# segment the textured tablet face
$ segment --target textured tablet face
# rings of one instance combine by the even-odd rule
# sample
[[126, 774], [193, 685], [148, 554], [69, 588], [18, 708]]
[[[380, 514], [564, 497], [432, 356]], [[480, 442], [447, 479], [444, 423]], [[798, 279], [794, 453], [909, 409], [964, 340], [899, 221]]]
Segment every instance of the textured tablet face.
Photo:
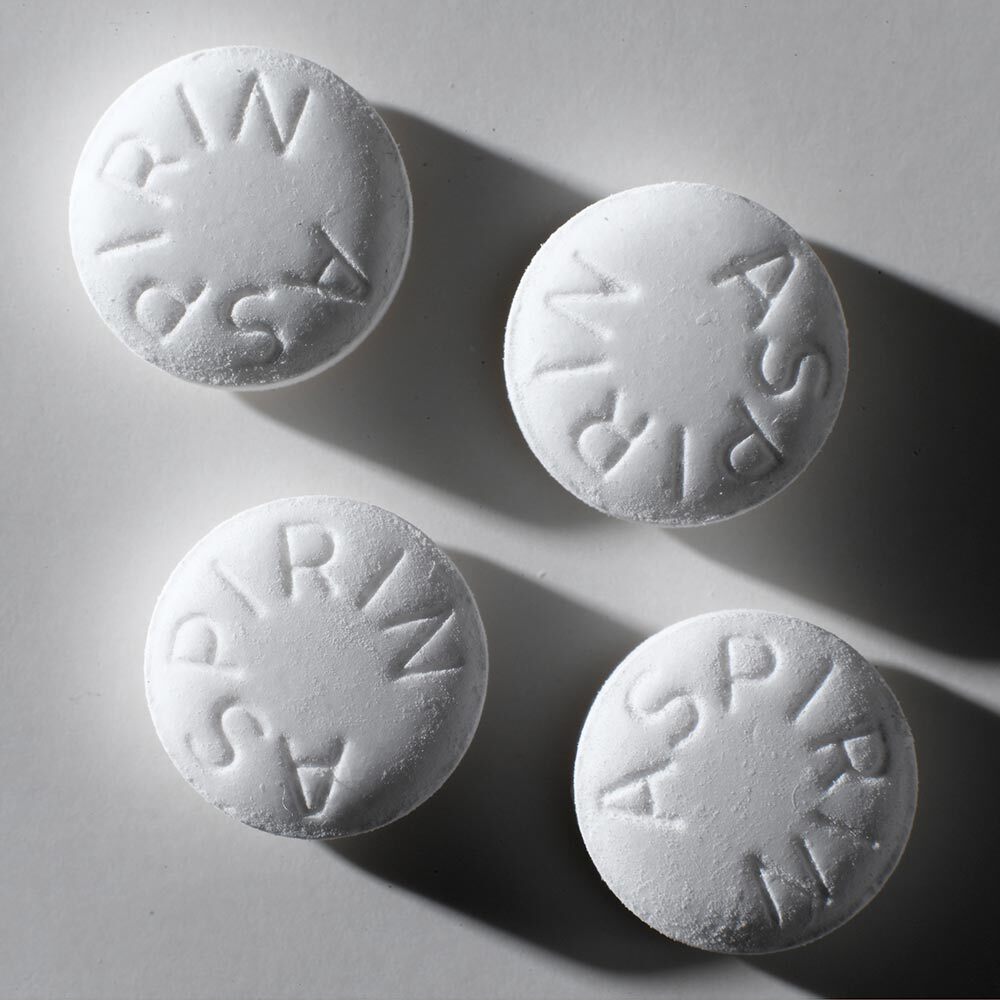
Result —
[[845, 385], [848, 361], [846, 329], [836, 293], [821, 263], [801, 237], [778, 217], [747, 199], [707, 184], [668, 183], [625, 191], [585, 208], [550, 237], [527, 268], [512, 305], [506, 334], [505, 369], [511, 404], [528, 444], [553, 477], [583, 501], [615, 517], [673, 525], [694, 525], [733, 516], [766, 500], [792, 481], [818, 452], [836, 419]]
[[160, 740], [180, 772], [206, 799], [244, 823], [280, 835], [315, 838], [349, 835], [381, 826], [410, 811], [437, 790], [464, 754], [478, 723], [487, 685], [486, 640], [474, 598], [452, 562], [418, 529], [379, 507], [320, 495], [281, 500], [245, 511], [210, 531], [176, 567], [157, 602], [148, 633], [145, 668], [148, 703]]
[[880, 676], [854, 649], [824, 630], [799, 620], [757, 611], [726, 611], [689, 619], [662, 631], [636, 648], [612, 674], [594, 701], [581, 735], [575, 769], [576, 814], [588, 851], [605, 882], [630, 910], [664, 935], [694, 946], [719, 952], [758, 953], [802, 945], [835, 929], [868, 903], [890, 876], [906, 844], [915, 810], [917, 779], [912, 736], [896, 700]]
[[70, 232], [76, 265], [91, 301], [108, 326], [137, 354], [172, 374], [199, 383], [237, 388], [261, 388], [306, 377], [344, 356], [373, 328], [391, 300], [403, 273], [410, 245], [411, 205], [407, 177], [396, 144], [372, 106], [328, 69], [285, 53], [253, 47], [226, 47], [195, 53], [161, 66], [130, 87], [104, 114], [85, 146], [74, 180], [70, 206]]

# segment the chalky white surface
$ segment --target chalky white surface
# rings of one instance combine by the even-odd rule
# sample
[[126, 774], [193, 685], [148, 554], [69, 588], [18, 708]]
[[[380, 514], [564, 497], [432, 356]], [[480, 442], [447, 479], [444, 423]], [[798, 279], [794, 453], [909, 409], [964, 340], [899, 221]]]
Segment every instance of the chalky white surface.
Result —
[[[552, 1000], [759, 1000], [1000, 992], [990, 933], [998, 813], [976, 794], [996, 784], [990, 762], [1000, 722], [1000, 657], [981, 601], [961, 602], [977, 585], [960, 569], [977, 514], [948, 517], [942, 490], [920, 490], [944, 469], [961, 496], [961, 468], [981, 478], [978, 441], [966, 442], [964, 467], [948, 464], [948, 424], [926, 400], [952, 400], [960, 432], [982, 411], [957, 405], [969, 358], [990, 362], [986, 330], [906, 295], [889, 274], [995, 317], [1000, 314], [1000, 199], [966, 194], [995, 190], [998, 5], [852, 4], [574, 4], [490, 5], [408, 0], [332, 5], [329, 0], [78, 4], [40, 0], [4, 6], [4, 129], [6, 382], [1, 397], [8, 477], [3, 534], [4, 684], [4, 874], [0, 950], [3, 996], [154, 1000], [369, 997]], [[482, 611], [490, 641], [490, 693], [473, 747], [439, 795], [379, 836], [406, 853], [408, 826], [450, 828], [448, 800], [488, 806], [498, 782], [525, 792], [515, 839], [489, 808], [473, 857], [455, 849], [464, 819], [442, 840], [440, 876], [413, 851], [406, 886], [395, 851], [375, 851], [368, 836], [340, 842], [378, 857], [374, 872], [322, 846], [257, 834], [213, 815], [176, 775], [150, 724], [138, 662], [154, 599], [181, 555], [218, 521], [270, 498], [324, 492], [359, 498], [395, 510], [456, 556]], [[743, 518], [704, 532], [648, 531], [599, 515], [550, 482], [523, 442], [505, 436], [497, 330], [530, 252], [571, 213], [608, 192], [673, 177], [707, 179], [774, 208], [809, 239], [848, 254], [831, 267], [852, 331], [852, 381], [833, 437], [803, 479], [749, 518], [766, 558], [748, 564], [724, 545]], [[748, 963], [673, 946], [639, 922], [581, 865], [564, 812], [534, 805], [569, 793], [563, 751], [603, 673], [666, 623], [717, 608], [775, 609], [822, 624], [887, 669], [920, 746], [921, 812], [903, 862], [873, 906], [821, 944]], [[251, 394], [251, 403], [288, 402], [284, 421], [236, 396], [172, 383], [104, 333], [76, 277], [65, 226], [68, 186], [91, 125], [130, 81], [179, 54], [236, 40], [275, 46], [331, 67], [377, 106], [401, 146], [415, 195], [414, 254], [390, 314], [345, 363], [286, 392]], [[343, 414], [401, 382], [417, 350], [448, 360], [431, 386], [369, 411], [380, 419], [345, 440]], [[919, 562], [934, 566], [938, 587], [904, 583]], [[519, 848], [533, 837], [554, 845], [544, 864]], [[924, 618], [952, 640], [954, 646], [919, 641]], [[972, 865], [949, 865], [957, 833]], [[524, 474], [523, 491], [503, 489], [510, 466]], [[969, 652], [977, 636], [989, 644], [986, 660]], [[942, 369], [925, 369], [937, 339]], [[497, 448], [477, 444], [495, 426]], [[478, 891], [500, 883], [503, 901]], [[425, 478], [450, 462], [454, 476]]]
[[552, 476], [583, 501], [615, 517], [680, 526], [699, 524], [733, 516], [762, 502], [790, 483], [819, 451], [837, 417], [848, 367], [846, 328], [837, 296], [822, 263], [794, 230], [760, 205], [714, 186], [677, 182], [631, 189], [597, 202], [577, 214], [550, 237], [530, 263], [515, 296], [507, 326], [505, 362], [508, 391], [518, 421], [531, 448]]
[[798, 619], [756, 611], [725, 611], [688, 619], [659, 633], [636, 648], [611, 675], [593, 704], [581, 734], [575, 770], [575, 796], [578, 821], [589, 853], [609, 888], [638, 916], [668, 937], [708, 950], [738, 953], [767, 952], [802, 945], [835, 929], [870, 901], [891, 874], [906, 844], [915, 809], [917, 780], [912, 736], [896, 700], [877, 672], [852, 648], [828, 632]]
[[399, 151], [379, 115], [358, 93], [327, 69], [292, 55], [262, 48], [228, 47], [197, 52], [161, 66], [130, 87], [106, 112], [87, 141], [75, 175], [70, 203], [70, 232], [77, 269], [94, 306], [109, 327], [137, 354], [172, 374], [200, 383], [237, 388], [265, 387], [305, 377], [343, 357], [374, 327], [394, 295], [408, 256], [411, 226], [410, 190]]
[[159, 597], [149, 629], [145, 665], [148, 703], [160, 740], [182, 774], [207, 800], [243, 822], [278, 835], [313, 838], [349, 835], [381, 826], [407, 813], [435, 792], [461, 759], [478, 724], [488, 678], [485, 635], [472, 594], [451, 561], [415, 527], [379, 507], [333, 497], [315, 496], [280, 500], [245, 511], [212, 530], [179, 564]]

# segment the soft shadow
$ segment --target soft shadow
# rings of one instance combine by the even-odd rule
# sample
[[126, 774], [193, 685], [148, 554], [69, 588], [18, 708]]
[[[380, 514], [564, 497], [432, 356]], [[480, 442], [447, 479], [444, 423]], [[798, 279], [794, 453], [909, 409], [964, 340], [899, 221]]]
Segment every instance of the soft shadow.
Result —
[[895, 873], [874, 901], [843, 928], [805, 948], [752, 961], [759, 968], [825, 995], [848, 997], [1000, 996], [1000, 953], [996, 940], [996, 894], [1000, 879], [1000, 812], [996, 748], [1000, 742], [1000, 717], [935, 684], [896, 669], [883, 670], [912, 725], [917, 749], [920, 785], [918, 810], [910, 842]]
[[827, 445], [809, 469], [783, 493], [756, 510], [728, 522], [671, 535], [708, 556], [930, 646], [966, 657], [996, 658], [1000, 644], [995, 626], [995, 595], [985, 581], [995, 578], [996, 445], [999, 429], [995, 374], [1000, 370], [1000, 326], [840, 252], [818, 247], [842, 298], [850, 332], [851, 370], [842, 412]]
[[480, 558], [458, 554], [455, 559], [477, 597], [490, 641], [490, 687], [479, 732], [457, 770], [436, 795], [408, 816], [383, 829], [357, 838], [329, 842], [328, 847], [347, 860], [389, 881], [580, 962], [625, 973], [644, 974], [711, 959], [662, 937], [628, 912], [605, 887], [587, 855], [576, 825], [572, 796], [572, 769], [577, 737], [589, 705], [605, 677], [642, 637], [624, 626]]
[[550, 479], [529, 451], [514, 422], [503, 381], [502, 360], [504, 325], [517, 282], [538, 246], [557, 227], [592, 199], [405, 112], [379, 109], [402, 150], [414, 197], [414, 236], [408, 270], [395, 301], [380, 325], [358, 349], [327, 372], [302, 384], [238, 397], [269, 417], [502, 512], [534, 522], [563, 525], [593, 514]]
[[[609, 672], [644, 636], [531, 581], [477, 557], [452, 553], [479, 601], [490, 640], [490, 686], [480, 730], [457, 771], [436, 795], [408, 816], [373, 834], [324, 844], [340, 857], [374, 875], [579, 962], [624, 975], [649, 976], [693, 963], [734, 961], [690, 949], [660, 936], [618, 904], [590, 862], [575, 824], [571, 778], [576, 739], [590, 703]], [[1000, 882], [1000, 805], [995, 794], [999, 777], [994, 748], [1000, 744], [1000, 717], [936, 684], [899, 669], [882, 668], [914, 730], [921, 788], [911, 840], [895, 873], [875, 900], [844, 927], [808, 947], [746, 961], [762, 971], [827, 996], [988, 996], [1000, 994], [1000, 953], [995, 944], [996, 887]]]

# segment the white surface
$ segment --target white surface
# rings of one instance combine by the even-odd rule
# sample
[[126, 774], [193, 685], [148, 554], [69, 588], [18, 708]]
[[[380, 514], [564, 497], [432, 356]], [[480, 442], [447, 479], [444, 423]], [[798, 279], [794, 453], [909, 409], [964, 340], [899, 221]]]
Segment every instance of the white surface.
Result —
[[800, 946], [835, 930], [871, 900], [895, 868], [909, 835], [916, 801], [917, 777], [912, 735], [886, 683], [855, 650], [826, 631], [802, 621], [763, 611], [717, 611], [678, 623], [648, 639], [626, 657], [599, 692], [581, 733], [574, 772], [574, 796], [580, 828], [592, 859], [609, 887], [637, 916], [673, 939], [718, 952], [759, 953]]
[[[4, 264], [2, 661], [2, 993], [15, 997], [610, 997], [998, 993], [994, 905], [1000, 874], [995, 748], [1000, 740], [1000, 650], [996, 622], [996, 372], [1000, 370], [996, 113], [1000, 11], [995, 4], [653, 4], [181, 3], [156, 5], [6, 4], [0, 41]], [[601, 885], [576, 830], [570, 790], [574, 743], [591, 699], [625, 652], [665, 625], [697, 613], [733, 606], [763, 607], [816, 621], [886, 670], [920, 747], [921, 800], [908, 849], [884, 892], [843, 929], [799, 951], [749, 961], [704, 956], [647, 930]], [[595, 198], [642, 183], [694, 177], [742, 192], [788, 219], [819, 250], [839, 290], [851, 333], [852, 369], [841, 415], [821, 455], [787, 491], [737, 520], [675, 533], [611, 520], [575, 501], [543, 472], [518, 433], [502, 387], [502, 330], [519, 275], [547, 234]], [[189, 386], [138, 362], [102, 327], [77, 280], [66, 235], [67, 198], [78, 155], [95, 120], [130, 81], [179, 54], [236, 40], [281, 47], [331, 67], [383, 111], [409, 165], [415, 200], [413, 255], [398, 296], [380, 328], [340, 366], [303, 384], [246, 397]], [[336, 848], [276, 838], [239, 826], [191, 793], [160, 748], [145, 705], [141, 654], [152, 605], [166, 577], [193, 541], [235, 512], [279, 496], [345, 493], [399, 512], [450, 552], [475, 593], [490, 640], [490, 690], [476, 740], [444, 788], [407, 819]]]
[[509, 397], [525, 438], [546, 469], [578, 498], [613, 516], [674, 526], [703, 524], [740, 514], [774, 495], [801, 473], [825, 441], [840, 408], [848, 366], [847, 338], [841, 308], [828, 276], [813, 251], [789, 225], [758, 204], [709, 184], [673, 182], [619, 192], [582, 210], [550, 237], [533, 259], [519, 285], [506, 327], [504, 362]]
[[118, 98], [95, 126], [79, 159], [70, 199], [70, 232], [76, 266], [94, 306], [111, 329], [139, 356], [176, 376], [199, 383], [253, 389], [296, 381], [334, 363], [359, 344], [384, 313], [400, 283], [410, 244], [412, 211], [408, 181], [396, 145], [376, 112], [356, 91], [327, 69], [293, 55], [258, 47], [230, 46], [187, 54], [147, 73]]
[[147, 639], [145, 661], [147, 699], [158, 735], [178, 770], [206, 799], [237, 819], [271, 833], [304, 838], [336, 837], [362, 833], [400, 818], [431, 796], [459, 763], [478, 724], [486, 691], [487, 653], [482, 624], [472, 595], [451, 562], [422, 532], [382, 508], [331, 497], [284, 498], [246, 511], [216, 527], [189, 552], [170, 576], [156, 604]]

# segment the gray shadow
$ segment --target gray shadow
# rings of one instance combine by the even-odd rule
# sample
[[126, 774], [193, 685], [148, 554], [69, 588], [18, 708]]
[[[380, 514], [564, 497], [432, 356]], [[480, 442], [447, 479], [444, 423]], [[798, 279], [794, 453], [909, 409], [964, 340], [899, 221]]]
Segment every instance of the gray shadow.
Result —
[[751, 961], [758, 968], [821, 994], [842, 997], [988, 997], [1000, 995], [1000, 948], [996, 947], [997, 890], [1000, 885], [1000, 806], [997, 795], [1000, 773], [996, 748], [1000, 739], [1000, 717], [931, 682], [897, 669], [883, 669], [912, 727], [917, 748], [920, 786], [917, 815], [910, 841], [895, 873], [872, 903], [844, 927], [807, 947]]
[[551, 480], [530, 452], [518, 430], [506, 396], [502, 368], [503, 332], [516, 285], [534, 252], [553, 230], [593, 199], [405, 112], [379, 109], [402, 150], [414, 197], [414, 238], [407, 274], [383, 322], [357, 350], [326, 372], [301, 384], [237, 397], [260, 412], [339, 448], [346, 448], [439, 487], [527, 521], [560, 526], [595, 515]]
[[663, 938], [627, 911], [607, 889], [587, 855], [576, 825], [572, 796], [572, 772], [577, 738], [590, 702], [609, 673], [642, 636], [533, 582], [475, 556], [451, 553], [479, 602], [490, 643], [490, 686], [479, 731], [460, 766], [437, 794], [409, 815], [387, 827], [356, 838], [326, 842], [331, 851], [379, 877], [581, 963], [626, 974], [649, 974], [714, 958]]
[[[456, 772], [436, 795], [408, 816], [374, 833], [323, 845], [340, 857], [373, 875], [579, 962], [625, 976], [652, 976], [695, 963], [737, 961], [688, 948], [662, 937], [628, 912], [605, 886], [586, 853], [575, 822], [571, 778], [577, 737], [592, 699], [612, 668], [645, 636], [482, 558], [452, 553], [478, 598], [490, 641], [490, 686], [480, 730]], [[996, 891], [1000, 881], [1000, 808], [995, 791], [1000, 781], [995, 747], [1000, 745], [1000, 717], [934, 683], [896, 668], [883, 669], [914, 731], [921, 777], [918, 810], [910, 842], [896, 871], [870, 905], [839, 930], [802, 949], [744, 960], [764, 972], [824, 996], [988, 996], [1000, 994], [1000, 952], [995, 943]]]
[[995, 376], [1000, 369], [1000, 326], [838, 251], [817, 247], [842, 297], [851, 337], [851, 370], [842, 412], [827, 445], [806, 472], [784, 492], [757, 509], [725, 523], [671, 534], [709, 557], [924, 644], [964, 657], [995, 658], [1000, 652], [1000, 638], [995, 627], [995, 588], [987, 584], [996, 578], [996, 451], [1000, 438]]

